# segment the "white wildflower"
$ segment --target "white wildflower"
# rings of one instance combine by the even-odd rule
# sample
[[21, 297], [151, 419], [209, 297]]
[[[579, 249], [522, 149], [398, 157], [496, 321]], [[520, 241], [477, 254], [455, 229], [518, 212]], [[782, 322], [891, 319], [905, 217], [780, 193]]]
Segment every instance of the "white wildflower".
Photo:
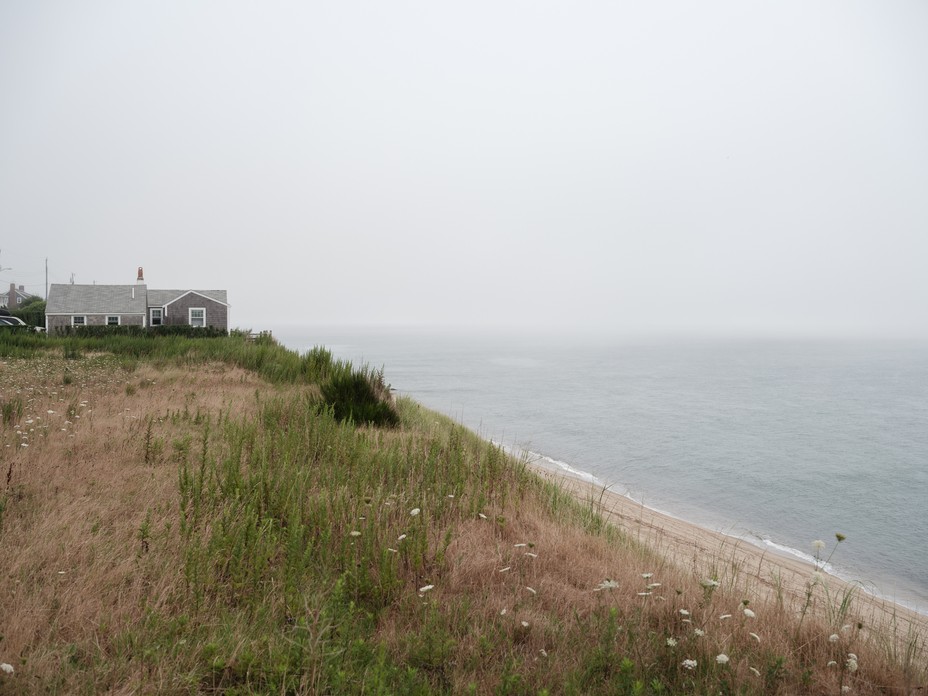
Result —
[[855, 656], [850, 655], [846, 662], [846, 667], [848, 671], [852, 673], [857, 671], [858, 667], [858, 663]]
[[755, 676], [760, 677], [761, 675], [760, 671], [754, 667], [749, 667], [749, 669]]
[[837, 667], [837, 662], [833, 660], [832, 660], [827, 663], [826, 667]]
[[725, 620], [731, 618], [732, 615], [730, 614], [723, 614], [719, 616], [720, 621], [721, 620]]
[[614, 589], [619, 587], [619, 584], [616, 580], [606, 579], [600, 583], [593, 591], [600, 591], [608, 589]]
[[395, 553], [399, 553], [397, 549], [392, 548], [388, 547], [387, 550], [388, 552]]
[[434, 588], [434, 585], [430, 584], [428, 584], [418, 589], [419, 593], [424, 593], [430, 591]]
[[652, 594], [649, 590], [648, 592], [639, 592], [638, 591], [637, 596], [649, 596]]
[[755, 618], [755, 612], [749, 608], [744, 608], [743, 612], [746, 617], [749, 618]]
[[14, 669], [12, 665], [8, 663], [0, 663], [0, 669], [5, 673], [10, 674], [14, 674]]
[[706, 579], [701, 582], [702, 586], [707, 589], [720, 587], [719, 586], [720, 583], [716, 580], [712, 579]]
[[401, 534], [397, 539], [397, 541], [401, 541], [407, 538], [407, 534]]
[[752, 632], [748, 634], [759, 643], [761, 640], [758, 634]]
[[850, 693], [851, 691], [851, 687], [847, 685], [843, 685], [841, 688], [841, 692], [844, 693]]
[[537, 592], [534, 588], [527, 586], [524, 588], [532, 594], [536, 596]]
[[528, 628], [530, 624], [526, 621], [522, 620], [524, 621], [521, 621], [521, 626], [524, 628]]
[[489, 519], [488, 518], [485, 514], [482, 513], [478, 513], [479, 518], [485, 520]]
[[503, 608], [500, 612], [501, 617], [502, 616], [505, 616], [507, 612], [507, 608]]
[[822, 540], [816, 540], [811, 543], [813, 548], [817, 553], [826, 548], [826, 543]]
[[357, 537], [361, 536], [361, 532], [356, 530], [352, 530], [349, 535], [353, 537]]
[[543, 658], [548, 656], [548, 654], [545, 649], [541, 648], [539, 651]]
[[693, 659], [686, 659], [681, 663], [684, 668], [688, 670], [694, 670], [697, 666], [697, 661]]
[[644, 573], [640, 576], [645, 579], [650, 579], [652, 576], [653, 578], [653, 573]]
[[527, 544], [525, 543], [518, 543], [514, 544], [515, 549], [516, 548], [520, 548], [527, 547]]
[[661, 583], [649, 583], [647, 586], [648, 589], [654, 589], [661, 586]]
[[501, 568], [499, 571], [500, 573], [507, 572], [511, 569], [511, 566], [506, 566], [508, 567]]
[[677, 645], [677, 640], [672, 637], [668, 637], [666, 640], [666, 645], [669, 647], [676, 647]]
[[539, 556], [535, 553], [531, 552], [525, 552], [524, 555], [529, 557], [532, 558], [536, 558]]
[[717, 663], [721, 665], [725, 665], [729, 662], [729, 658], [726, 654], [722, 653], [722, 654], [717, 655], [716, 660]]
[[839, 641], [839, 637], [840, 638], [838, 634], [831, 634], [828, 639], [830, 643], [831, 642], [834, 643]]
[[705, 631], [699, 628], [694, 628], [694, 633], [697, 637], [701, 637], [705, 635]]
[[419, 515], [421, 511], [420, 508], [414, 508], [408, 513], [412, 516], [416, 516]]
[[690, 612], [688, 610], [684, 609], [680, 609], [679, 612], [682, 616], [690, 616]]

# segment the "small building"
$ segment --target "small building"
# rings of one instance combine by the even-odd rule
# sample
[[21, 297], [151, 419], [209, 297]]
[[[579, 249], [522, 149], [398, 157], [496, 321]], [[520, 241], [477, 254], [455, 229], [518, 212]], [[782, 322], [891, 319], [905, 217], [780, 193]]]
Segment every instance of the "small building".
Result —
[[11, 310], [15, 310], [28, 299], [35, 296], [26, 292], [22, 284], [17, 287], [15, 283], [11, 283], [8, 291], [0, 294], [0, 306], [4, 306]]
[[214, 327], [228, 330], [228, 317], [229, 309], [226, 290], [151, 290], [147, 294], [148, 326], [165, 325], [186, 325], [204, 327]]
[[169, 290], [150, 289], [145, 285], [141, 267], [135, 285], [96, 285], [54, 284], [50, 286], [46, 309], [46, 331], [51, 332], [66, 327], [97, 326], [136, 326], [147, 327], [181, 325], [218, 328], [227, 331], [229, 323], [229, 307], [226, 290], [199, 290], [191, 289]]

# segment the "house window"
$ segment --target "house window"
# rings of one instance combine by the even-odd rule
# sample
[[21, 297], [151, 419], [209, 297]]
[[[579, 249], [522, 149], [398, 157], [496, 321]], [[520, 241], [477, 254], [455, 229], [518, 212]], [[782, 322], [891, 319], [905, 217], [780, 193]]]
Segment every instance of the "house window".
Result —
[[117, 315], [108, 315], [106, 319], [107, 326], [120, 326], [120, 317]]
[[72, 316], [72, 320], [71, 322], [72, 326], [78, 327], [82, 327], [86, 325], [86, 316]]
[[205, 308], [189, 308], [189, 325], [196, 327], [206, 327], [205, 313], [206, 315]]
[[158, 326], [162, 325], [163, 316], [163, 312], [162, 308], [151, 308], [150, 313], [150, 326]]
[[23, 298], [19, 296], [17, 296], [17, 303], [20, 304], [23, 302]]

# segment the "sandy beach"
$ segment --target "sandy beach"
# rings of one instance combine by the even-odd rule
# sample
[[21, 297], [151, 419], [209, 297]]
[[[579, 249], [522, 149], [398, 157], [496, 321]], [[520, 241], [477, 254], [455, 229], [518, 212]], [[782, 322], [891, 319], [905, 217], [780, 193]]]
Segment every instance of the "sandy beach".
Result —
[[[539, 475], [569, 490], [579, 499], [586, 503], [592, 502], [606, 518], [636, 540], [659, 552], [679, 567], [691, 569], [698, 577], [708, 577], [712, 569], [722, 569], [727, 573], [737, 572], [741, 581], [753, 592], [752, 602], [775, 601], [777, 593], [781, 594], [785, 605], [798, 614], [806, 600], [809, 586], [816, 569], [811, 563], [750, 544], [746, 541], [701, 527], [648, 508], [622, 495], [605, 490], [602, 486], [531, 462], [530, 467]], [[811, 612], [825, 614], [825, 597], [837, 597], [838, 604], [848, 591], [853, 590], [853, 600], [846, 620], [863, 623], [865, 630], [871, 628], [892, 634], [902, 639], [913, 634], [928, 635], [928, 617], [904, 606], [866, 592], [861, 586], [822, 572], [814, 593]], [[829, 548], [836, 540], [827, 540]]]

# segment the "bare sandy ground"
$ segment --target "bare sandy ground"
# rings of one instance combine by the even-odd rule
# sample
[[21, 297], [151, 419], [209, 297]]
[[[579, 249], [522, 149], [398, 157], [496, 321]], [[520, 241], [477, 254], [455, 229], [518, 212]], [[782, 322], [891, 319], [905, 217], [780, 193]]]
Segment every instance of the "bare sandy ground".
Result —
[[[531, 463], [531, 468], [541, 476], [566, 488], [585, 503], [597, 506], [604, 517], [636, 539], [682, 568], [691, 569], [699, 578], [737, 574], [758, 601], [775, 601], [779, 593], [785, 606], [798, 614], [808, 599], [810, 583], [815, 582], [810, 611], [825, 616], [829, 606], [839, 605], [847, 592], [852, 591], [852, 604], [845, 621], [860, 621], [866, 628], [896, 635], [901, 641], [915, 633], [928, 637], [928, 616], [864, 591], [860, 586], [823, 573], [816, 576], [813, 564], [792, 557], [771, 552], [745, 541], [680, 520], [648, 508], [624, 496], [604, 490], [601, 486]], [[836, 541], [831, 538], [829, 547]]]

